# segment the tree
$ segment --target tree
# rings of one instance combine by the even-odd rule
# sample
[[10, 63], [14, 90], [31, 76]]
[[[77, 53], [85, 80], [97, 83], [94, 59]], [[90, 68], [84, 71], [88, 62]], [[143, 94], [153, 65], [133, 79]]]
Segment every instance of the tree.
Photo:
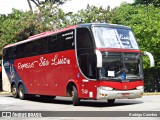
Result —
[[64, 4], [67, 0], [27, 0], [29, 6], [31, 11], [33, 12], [32, 5], [31, 7], [31, 2], [33, 2], [38, 8], [43, 6], [44, 7], [46, 3], [48, 3], [56, 5], [60, 5]]
[[147, 5], [147, 6], [151, 4], [152, 4], [156, 7], [160, 7], [160, 0], [135, 0], [134, 5]]
[[45, 7], [40, 7], [41, 12], [37, 11], [34, 12], [34, 15], [31, 11], [25, 12], [14, 9], [12, 13], [8, 15], [0, 15], [0, 41], [1, 39], [0, 47], [0, 51], [2, 51], [2, 49], [5, 45], [17, 42], [23, 40], [27, 39], [28, 37], [36, 34], [42, 32], [51, 30], [55, 30], [62, 27], [65, 27], [65, 22], [62, 21], [67, 21], [65, 17], [65, 15], [63, 11], [57, 6], [52, 5], [51, 7], [49, 3], [44, 3]]
[[81, 9], [83, 10], [77, 11], [79, 12], [75, 14], [71, 14], [70, 17], [70, 24], [86, 23], [97, 22], [102, 22], [100, 23], [104, 22], [102, 23], [106, 22], [110, 22], [110, 9], [109, 5], [107, 9], [101, 8], [103, 7], [90, 6], [88, 5], [86, 9]]
[[5, 45], [13, 43], [26, 39], [30, 36], [43, 31], [44, 29], [42, 25], [36, 20], [36, 16], [32, 14], [29, 12], [24, 12], [17, 10], [13, 9], [13, 13], [6, 16], [0, 17], [1, 22], [0, 31], [0, 38], [1, 42], [0, 45], [0, 49], [2, 49]]
[[46, 4], [44, 3], [50, 2], [50, 3], [59, 5], [63, 4], [68, 0], [42, 0], [44, 1], [40, 0], [29, 0], [31, 1], [38, 7], [41, 5]]

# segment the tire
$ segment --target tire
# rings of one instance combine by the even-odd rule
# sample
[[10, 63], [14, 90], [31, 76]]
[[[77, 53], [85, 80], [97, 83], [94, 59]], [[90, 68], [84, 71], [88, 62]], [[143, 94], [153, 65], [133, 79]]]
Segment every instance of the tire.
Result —
[[18, 98], [18, 92], [15, 84], [13, 84], [11, 88], [12, 95], [14, 98]]
[[21, 100], [25, 100], [27, 98], [25, 92], [24, 86], [21, 84], [19, 87], [18, 91], [19, 97]]
[[116, 99], [111, 99], [107, 100], [108, 102], [108, 104], [114, 104], [115, 100]]
[[80, 99], [78, 97], [78, 92], [75, 86], [73, 86], [72, 94], [72, 98], [73, 104], [74, 106], [78, 106], [80, 103]]

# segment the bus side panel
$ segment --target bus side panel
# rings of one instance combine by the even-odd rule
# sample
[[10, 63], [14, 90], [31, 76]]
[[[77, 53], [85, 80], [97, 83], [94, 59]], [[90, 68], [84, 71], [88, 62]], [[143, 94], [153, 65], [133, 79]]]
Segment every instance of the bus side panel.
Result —
[[74, 79], [75, 77], [74, 73], [74, 69], [76, 65], [75, 51], [73, 50], [70, 50], [66, 51], [49, 54], [46, 54], [32, 57], [24, 58], [16, 60], [14, 65], [17, 71], [22, 79], [23, 82], [26, 86], [28, 90], [28, 93], [31, 94], [49, 95], [64, 96], [66, 95], [66, 89], [67, 83], [70, 79]]
[[56, 69], [56, 73], [52, 73], [56, 75], [57, 75], [56, 78], [56, 94], [60, 96], [66, 96], [66, 90], [67, 84], [69, 80], [74, 79], [75, 81], [76, 77], [76, 70], [77, 72], [76, 68], [77, 70], [76, 63], [75, 50], [70, 50], [66, 51], [59, 53], [56, 61], [59, 61], [60, 64], [56, 65], [58, 66], [58, 69]]
[[15, 84], [18, 89], [18, 85], [20, 82], [24, 85], [25, 93], [27, 93], [27, 91], [26, 87], [22, 81], [21, 77], [20, 77], [18, 72], [15, 67], [14, 64], [15, 61], [14, 60], [10, 60], [8, 61], [3, 61], [3, 74], [2, 72], [3, 76], [2, 74], [3, 78], [3, 90], [6, 91], [12, 92], [11, 91], [11, 85], [12, 83]]
[[97, 91], [97, 81], [93, 80], [90, 80], [83, 78], [80, 80], [79, 89], [79, 96], [80, 98], [89, 99], [96, 99]]
[[18, 74], [20, 76], [21, 80], [26, 87], [28, 91], [29, 94], [36, 94], [37, 92], [37, 88], [38, 84], [36, 80], [34, 80], [34, 75], [32, 74], [33, 72], [33, 67], [35, 67], [35, 65], [34, 61], [35, 61], [33, 57], [31, 58], [24, 58], [15, 60], [14, 67], [15, 67]]

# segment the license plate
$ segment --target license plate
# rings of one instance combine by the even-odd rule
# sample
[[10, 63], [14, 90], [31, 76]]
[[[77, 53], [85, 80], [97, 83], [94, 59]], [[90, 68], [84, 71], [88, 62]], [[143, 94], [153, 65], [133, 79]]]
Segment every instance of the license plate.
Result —
[[123, 98], [124, 97], [127, 97], [131, 94], [127, 93], [122, 93]]

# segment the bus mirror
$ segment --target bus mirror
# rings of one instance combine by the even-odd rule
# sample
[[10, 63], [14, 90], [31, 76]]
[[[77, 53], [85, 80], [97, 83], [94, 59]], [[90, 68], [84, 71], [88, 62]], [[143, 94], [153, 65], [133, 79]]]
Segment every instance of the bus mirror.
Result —
[[150, 67], [154, 67], [155, 65], [154, 58], [152, 54], [146, 51], [144, 51], [144, 55], [148, 56], [150, 60]]

